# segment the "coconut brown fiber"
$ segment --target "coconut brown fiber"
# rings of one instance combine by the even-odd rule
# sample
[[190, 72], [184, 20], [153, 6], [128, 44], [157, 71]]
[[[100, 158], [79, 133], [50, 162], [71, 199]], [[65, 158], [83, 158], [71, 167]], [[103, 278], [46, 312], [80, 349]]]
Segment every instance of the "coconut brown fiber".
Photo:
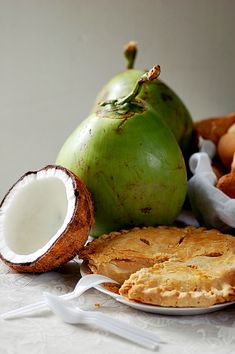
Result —
[[[91, 228], [94, 222], [93, 209], [91, 198], [86, 186], [81, 179], [76, 176], [70, 171], [60, 166], [54, 165], [49, 165], [42, 169], [43, 170], [54, 168], [55, 169], [59, 169], [66, 173], [72, 180], [74, 188], [74, 191], [76, 198], [73, 216], [64, 231], [47, 251], [33, 262], [17, 263], [12, 263], [0, 256], [6, 264], [18, 272], [31, 273], [40, 273], [49, 271], [58, 267], [64, 264], [76, 256], [87, 240]], [[37, 171], [29, 173], [37, 173]]]

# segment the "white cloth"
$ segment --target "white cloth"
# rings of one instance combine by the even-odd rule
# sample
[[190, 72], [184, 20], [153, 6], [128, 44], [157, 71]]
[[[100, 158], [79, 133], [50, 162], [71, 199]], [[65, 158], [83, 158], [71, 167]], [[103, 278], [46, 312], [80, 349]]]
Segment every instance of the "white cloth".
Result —
[[[214, 354], [233, 354], [235, 346], [235, 305], [214, 313], [194, 316], [166, 316], [141, 312], [119, 303], [110, 297], [95, 290], [90, 290], [73, 302], [85, 309], [93, 309], [135, 325], [157, 333], [165, 343], [160, 345], [158, 354], [197, 354], [201, 353]], [[0, 354], [118, 354], [122, 353], [137, 354], [148, 354], [152, 352], [94, 327], [65, 324], [52, 313], [45, 311], [21, 319], [4, 321], [0, 318]], [[79, 264], [73, 261], [55, 271], [39, 275], [19, 274], [13, 272], [0, 261], [0, 313], [41, 300], [43, 291], [61, 294], [72, 290], [80, 277]], [[100, 304], [100, 308], [96, 309], [95, 304]]]
[[205, 226], [212, 227], [225, 231], [235, 227], [235, 199], [230, 198], [217, 188], [215, 186], [217, 179], [216, 175], [215, 175], [211, 166], [211, 160], [215, 153], [215, 146], [211, 141], [205, 140], [201, 140], [200, 152], [199, 152], [192, 155], [189, 161], [189, 165], [193, 176], [188, 182], [188, 194], [191, 206], [195, 215], [198, 219], [200, 223], [204, 224]]

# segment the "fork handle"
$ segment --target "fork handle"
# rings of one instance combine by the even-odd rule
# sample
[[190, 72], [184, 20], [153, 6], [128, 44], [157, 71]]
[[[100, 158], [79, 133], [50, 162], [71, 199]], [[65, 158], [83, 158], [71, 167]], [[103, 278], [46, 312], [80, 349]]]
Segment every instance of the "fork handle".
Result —
[[[85, 292], [85, 291], [106, 281], [114, 282], [116, 282], [104, 276], [92, 275], [94, 274], [90, 275], [85, 276], [90, 278], [92, 278], [93, 276], [93, 281], [89, 283], [91, 284], [82, 285], [78, 282], [74, 290], [73, 291], [59, 296], [61, 298], [68, 300], [78, 297]], [[7, 319], [12, 319], [18, 317], [22, 315], [26, 315], [38, 310], [43, 310], [48, 309], [48, 305], [43, 301], [40, 301], [35, 303], [24, 306], [4, 313], [0, 315], [0, 318]], [[95, 277], [96, 279], [95, 281], [94, 279]], [[81, 279], [85, 279], [85, 277], [84, 278]]]
[[109, 322], [105, 322], [102, 318], [102, 320], [97, 317], [95, 317], [90, 320], [87, 321], [91, 323], [92, 323], [105, 330], [109, 332], [119, 336], [137, 344], [143, 347], [153, 350], [158, 348], [158, 344], [147, 338], [142, 336], [140, 337], [139, 335], [135, 334], [127, 329], [123, 327], [122, 328], [118, 326], [112, 324], [112, 326]]
[[138, 328], [138, 327], [131, 324], [129, 324], [119, 320], [120, 319], [112, 319], [111, 317], [101, 313], [96, 313], [96, 315], [99, 319], [104, 321], [110, 324], [110, 325], [125, 329], [125, 331], [127, 331], [136, 335], [140, 337], [148, 339], [157, 344], [162, 342], [160, 338], [155, 334], [154, 334], [147, 330]]
[[[12, 319], [22, 315], [30, 314], [32, 312], [40, 310], [44, 310], [48, 309], [48, 305], [44, 302], [46, 301], [41, 301], [21, 307], [4, 313], [0, 315], [0, 318], [7, 319]], [[74, 298], [75, 297], [73, 293], [71, 293], [73, 292], [61, 295], [60, 296], [60, 297], [66, 300], [69, 300]], [[81, 291], [75, 296], [79, 296], [83, 291]]]
[[1, 318], [6, 319], [12, 319], [16, 317], [20, 316], [24, 314], [30, 313], [31, 311], [38, 310], [47, 309], [47, 304], [43, 301], [41, 301], [39, 302], [21, 307], [14, 310], [9, 311], [0, 315]]

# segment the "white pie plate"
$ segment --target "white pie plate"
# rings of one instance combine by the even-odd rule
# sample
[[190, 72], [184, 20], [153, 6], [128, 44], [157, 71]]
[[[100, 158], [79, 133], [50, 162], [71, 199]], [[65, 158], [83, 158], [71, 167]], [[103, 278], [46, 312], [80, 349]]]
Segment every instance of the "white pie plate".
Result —
[[[125, 298], [111, 291], [100, 285], [94, 287], [101, 292], [108, 295], [112, 297], [117, 301], [121, 303], [131, 307], [135, 309], [156, 314], [177, 316], [194, 315], [206, 314], [220, 310], [232, 305], [235, 304], [235, 301], [231, 302], [228, 302], [211, 306], [209, 307], [189, 308], [161, 307], [162, 306], [144, 304], [132, 301]], [[80, 270], [82, 277], [90, 273], [89, 269], [85, 263], [81, 263]]]

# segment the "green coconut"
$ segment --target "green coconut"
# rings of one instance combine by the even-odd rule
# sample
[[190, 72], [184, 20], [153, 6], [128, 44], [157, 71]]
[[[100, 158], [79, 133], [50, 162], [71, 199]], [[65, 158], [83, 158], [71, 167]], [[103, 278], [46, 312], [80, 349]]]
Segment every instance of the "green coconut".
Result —
[[87, 186], [91, 194], [94, 205], [95, 215], [95, 223], [91, 235], [96, 236], [116, 230], [138, 226], [171, 225], [181, 210], [186, 194], [186, 171], [183, 156], [174, 136], [167, 126], [161, 120], [156, 118], [156, 114], [151, 107], [136, 98], [141, 88], [150, 84], [161, 73], [158, 65], [141, 77], [132, 93], [122, 99], [107, 101], [100, 106], [97, 112], [90, 115], [87, 119], [83, 121], [67, 140], [59, 153], [56, 163], [69, 169], [81, 178]]
[[[155, 110], [157, 117], [162, 119], [166, 123], [173, 133], [185, 156], [189, 156], [190, 152], [189, 151], [192, 138], [193, 128], [193, 124], [191, 116], [185, 105], [176, 93], [172, 89], [159, 79], [152, 81], [149, 85], [143, 86], [136, 99], [141, 99], [151, 106]], [[125, 96], [131, 91], [132, 91], [137, 81], [146, 71], [144, 70], [138, 70], [133, 68], [137, 52], [137, 48], [135, 42], [130, 42], [125, 48], [124, 53], [127, 63], [126, 70], [118, 74], [105, 85], [98, 95], [95, 102], [94, 111], [96, 111], [99, 103], [106, 100], [115, 99]]]

